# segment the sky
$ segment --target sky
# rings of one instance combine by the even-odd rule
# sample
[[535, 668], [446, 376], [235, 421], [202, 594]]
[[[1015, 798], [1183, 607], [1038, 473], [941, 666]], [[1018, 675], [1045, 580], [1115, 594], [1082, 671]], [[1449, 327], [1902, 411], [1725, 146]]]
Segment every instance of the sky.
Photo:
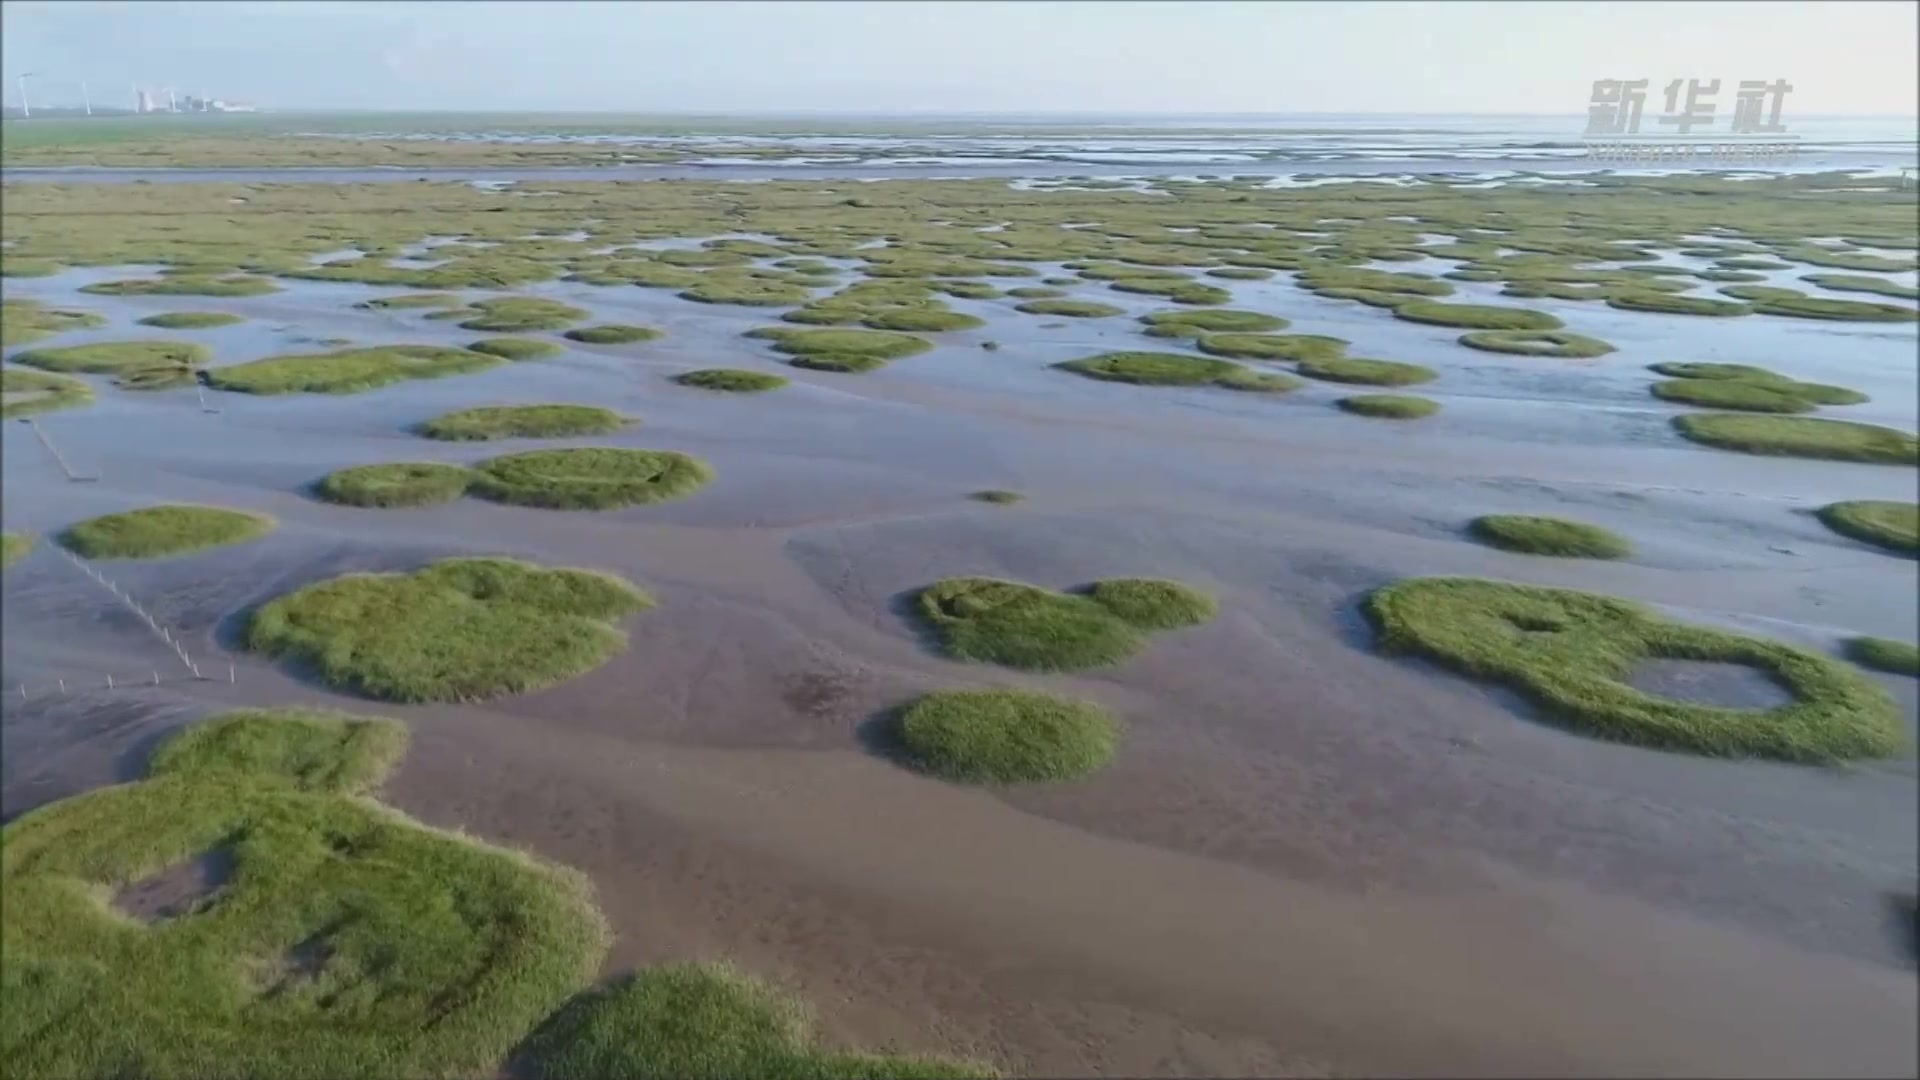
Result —
[[1920, 3], [1722, 0], [1707, 3], [1295, 2], [1253, 0], [768, 2], [658, 2], [265, 0], [94, 2], [87, 0], [7, 0], [0, 8], [0, 61], [7, 104], [18, 105], [18, 73], [27, 72], [33, 102], [77, 105], [83, 79], [95, 100], [131, 104], [133, 83], [256, 103], [270, 109], [806, 113], [1407, 113], [1584, 114], [1594, 80], [1647, 78], [1656, 91], [1673, 78], [1722, 79], [1722, 104], [1740, 80], [1790, 81], [1789, 114], [1913, 115]]

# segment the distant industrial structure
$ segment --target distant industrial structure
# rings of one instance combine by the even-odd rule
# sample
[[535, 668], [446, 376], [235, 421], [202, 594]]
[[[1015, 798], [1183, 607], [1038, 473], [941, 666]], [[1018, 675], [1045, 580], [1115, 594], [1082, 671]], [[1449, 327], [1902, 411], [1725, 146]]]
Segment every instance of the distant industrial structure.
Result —
[[[135, 112], [140, 113], [245, 113], [257, 111], [257, 107], [249, 103], [227, 101], [189, 94], [180, 98], [174, 88], [167, 88], [157, 94], [147, 89], [135, 86]], [[161, 100], [160, 94], [164, 94], [164, 104]]]
[[[131, 84], [133, 113], [251, 113], [259, 111], [256, 105], [192, 94], [180, 95], [174, 87], [153, 89], [136, 84]], [[56, 103], [45, 107], [43, 111], [52, 116], [71, 115], [78, 111], [92, 117], [96, 111], [85, 80], [72, 81], [56, 76], [50, 86], [44, 72], [28, 71], [15, 75], [19, 97], [18, 114], [23, 120], [35, 114], [28, 99], [29, 79], [35, 80], [34, 87], [38, 96], [44, 99], [48, 89], [53, 90]], [[103, 105], [100, 112], [124, 116], [126, 109]], [[79, 108], [73, 108], [71, 94], [74, 87], [78, 90]]]

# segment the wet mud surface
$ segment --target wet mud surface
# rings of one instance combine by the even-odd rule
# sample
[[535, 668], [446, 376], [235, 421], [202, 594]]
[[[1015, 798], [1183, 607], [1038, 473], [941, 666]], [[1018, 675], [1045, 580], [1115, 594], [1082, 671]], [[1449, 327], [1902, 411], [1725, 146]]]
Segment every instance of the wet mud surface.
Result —
[[[1450, 332], [1316, 299], [1280, 280], [1235, 284], [1235, 305], [1293, 318], [1292, 331], [1349, 337], [1353, 353], [1435, 366], [1437, 417], [1390, 426], [1332, 408], [1351, 388], [1316, 383], [1286, 396], [1093, 384], [1047, 365], [1145, 341], [1126, 317], [1046, 327], [1005, 300], [952, 302], [990, 323], [867, 376], [792, 370], [742, 333], [772, 313], [557, 283], [524, 289], [668, 333], [645, 346], [568, 346], [562, 357], [343, 397], [212, 394], [99, 392], [95, 405], [37, 418], [65, 456], [101, 479], [71, 484], [23, 424], [0, 430], [6, 526], [46, 535], [87, 516], [168, 500], [242, 506], [280, 519], [266, 540], [178, 558], [97, 565], [177, 634], [209, 680], [196, 681], [142, 620], [45, 544], [7, 571], [0, 653], [0, 810], [9, 818], [84, 788], [132, 778], [166, 732], [223, 707], [298, 703], [382, 713], [408, 722], [415, 742], [386, 797], [407, 812], [582, 868], [619, 936], [607, 969], [724, 956], [806, 994], [836, 1039], [984, 1056], [1021, 1075], [1911, 1074], [1916, 1066], [1912, 934], [1886, 913], [1917, 873], [1914, 756], [1829, 770], [1693, 758], [1598, 742], [1556, 729], [1504, 691], [1376, 654], [1355, 605], [1368, 589], [1408, 575], [1465, 574], [1613, 592], [1688, 618], [1831, 650], [1854, 633], [1914, 640], [1916, 565], [1833, 536], [1809, 512], [1835, 499], [1913, 499], [1912, 469], [1738, 456], [1681, 442], [1645, 388], [1658, 359], [1731, 360], [1864, 390], [1874, 400], [1822, 414], [1913, 429], [1914, 329], [1803, 324], [1756, 315], [1725, 326], [1531, 300], [1620, 349], [1578, 363], [1472, 352]], [[479, 706], [391, 707], [344, 697], [236, 647], [246, 611], [290, 589], [346, 571], [407, 569], [448, 554], [505, 554], [616, 571], [655, 594], [659, 608], [624, 621], [630, 648], [586, 677]], [[609, 512], [561, 513], [467, 501], [392, 512], [329, 506], [307, 491], [328, 470], [381, 461], [469, 462], [533, 444], [439, 444], [407, 431], [456, 407], [550, 401], [605, 405], [641, 423], [583, 444], [676, 449], [708, 459], [715, 481], [685, 500]], [[1175, 577], [1218, 595], [1222, 614], [1108, 670], [1043, 678], [937, 658], [901, 611], [907, 595], [935, 579], [977, 573], [1064, 588], [1111, 575]], [[1092, 778], [1041, 790], [975, 791], [921, 779], [876, 755], [862, 731], [917, 692], [964, 686], [1028, 686], [1097, 700], [1129, 726], [1117, 764]], [[373, 287], [303, 283], [257, 298], [73, 297], [79, 284], [129, 275], [98, 267], [20, 283], [7, 293], [85, 306], [111, 321], [58, 344], [132, 338], [137, 317], [187, 306], [246, 315], [248, 323], [191, 334], [227, 364], [329, 338], [454, 345], [479, 335], [409, 313], [353, 311]], [[1487, 550], [1461, 534], [1465, 521], [1484, 513], [1562, 514], [1621, 532], [1636, 552], [1620, 562], [1539, 559]], [[1635, 675], [1642, 688], [1751, 709], [1775, 701], [1743, 674], [1660, 666]], [[712, 365], [780, 372], [795, 385], [752, 397], [682, 389], [669, 376]], [[1080, 291], [1138, 314], [1164, 305], [1102, 289]], [[982, 487], [1025, 492], [1015, 508], [967, 501]], [[1913, 723], [1914, 680], [1879, 675]], [[1459, 301], [1488, 300], [1493, 289], [1462, 282]]]

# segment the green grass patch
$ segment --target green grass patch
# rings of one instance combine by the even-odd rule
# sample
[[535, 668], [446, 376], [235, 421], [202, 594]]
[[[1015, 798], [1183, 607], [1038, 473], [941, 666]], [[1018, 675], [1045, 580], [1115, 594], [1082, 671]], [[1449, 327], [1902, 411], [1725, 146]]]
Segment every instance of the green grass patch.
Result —
[[1243, 381], [1254, 374], [1241, 366], [1225, 361], [1167, 353], [1141, 352], [1110, 352], [1078, 360], [1055, 363], [1055, 368], [1098, 380], [1136, 385], [1180, 386], [1225, 385], [1236, 380]]
[[1437, 412], [1440, 407], [1438, 403], [1426, 398], [1408, 395], [1371, 394], [1346, 397], [1336, 402], [1337, 406], [1347, 412], [1369, 417], [1404, 420], [1424, 418]]
[[483, 338], [465, 346], [471, 351], [512, 361], [521, 362], [546, 359], [563, 354], [565, 349], [556, 343], [539, 339], [509, 336]]
[[578, 342], [603, 345], [637, 343], [655, 340], [661, 336], [661, 332], [651, 328], [620, 324], [608, 324], [578, 328], [566, 331], [562, 336]]
[[941, 643], [945, 652], [953, 658], [1037, 671], [1070, 671], [1116, 663], [1145, 646], [1148, 632], [1198, 624], [1214, 617], [1214, 599], [1176, 582], [1147, 579], [1112, 579], [1096, 583], [1082, 592], [1063, 593], [1014, 582], [983, 578], [954, 578], [937, 582], [918, 593], [916, 610]]
[[1920, 676], [1920, 648], [1914, 644], [1890, 639], [1862, 636], [1848, 639], [1845, 644], [1846, 655], [1857, 664], [1871, 669], [1894, 674]]
[[987, 489], [971, 493], [968, 498], [976, 501], [1000, 505], [1009, 505], [1016, 504], [1024, 500], [1025, 496], [1018, 492], [1001, 489]]
[[[1375, 591], [1364, 604], [1384, 652], [1420, 654], [1469, 676], [1506, 683], [1543, 707], [1550, 717], [1580, 733], [1650, 747], [1722, 756], [1755, 757], [1809, 763], [1888, 756], [1901, 749], [1899, 709], [1868, 679], [1829, 658], [1760, 638], [1667, 621], [1636, 604], [1597, 594], [1465, 578], [1410, 579]], [[1795, 700], [1767, 711], [1735, 709], [1650, 695], [1627, 684], [1636, 664], [1651, 660], [1692, 660], [1744, 665], [1765, 673]]]
[[683, 373], [673, 377], [673, 381], [684, 386], [713, 391], [735, 393], [750, 393], [770, 391], [788, 385], [789, 380], [781, 376], [741, 369], [704, 369]]
[[1425, 300], [1417, 300], [1395, 306], [1395, 317], [1419, 323], [1481, 330], [1530, 330], [1537, 331], [1558, 330], [1563, 326], [1560, 319], [1548, 313], [1526, 309], [1485, 305], [1451, 304]]
[[399, 310], [433, 308], [458, 308], [464, 306], [464, 302], [456, 294], [441, 292], [415, 293], [376, 298], [358, 303], [354, 307], [369, 310]]
[[93, 400], [92, 388], [80, 380], [40, 372], [9, 369], [0, 370], [0, 419], [9, 419], [58, 409], [82, 406]]
[[1876, 322], [1912, 322], [1920, 320], [1920, 310], [1899, 305], [1804, 296], [1782, 297], [1755, 301], [1751, 309], [1758, 313], [1778, 316], [1836, 321]]
[[1480, 350], [1511, 354], [1560, 358], [1592, 358], [1612, 353], [1616, 348], [1602, 340], [1565, 331], [1510, 331], [1493, 330], [1470, 332], [1458, 338], [1460, 344]]
[[858, 372], [872, 370], [892, 361], [930, 350], [933, 346], [930, 341], [905, 333], [868, 329], [793, 329], [782, 327], [766, 327], [747, 332], [746, 336], [770, 340], [775, 350], [793, 357], [790, 362], [798, 366], [827, 371]]
[[731, 278], [721, 279], [714, 275], [704, 275], [707, 279], [677, 294], [683, 299], [703, 303], [771, 307], [787, 306], [806, 303], [813, 293], [807, 288], [788, 283], [752, 278]]
[[[0, 831], [0, 926], [8, 962], [0, 986], [8, 1071], [19, 1076], [284, 1077], [386, 1078], [489, 1074], [523, 1037], [592, 977], [606, 951], [608, 934], [583, 877], [461, 835], [426, 827], [368, 797], [405, 749], [406, 731], [394, 722], [329, 713], [277, 710], [222, 714], [186, 729], [159, 748], [145, 779], [66, 798], [23, 815]], [[217, 883], [211, 892], [171, 910], [125, 913], [110, 898], [135, 883], [196, 868]]]
[[191, 343], [156, 341], [127, 341], [25, 350], [7, 358], [12, 362], [52, 372], [123, 375], [134, 372], [167, 369], [190, 371], [205, 363], [212, 354], [205, 346]]
[[0, 567], [9, 566], [18, 561], [30, 552], [34, 545], [34, 538], [29, 534], [12, 531], [0, 533]]
[[0, 300], [0, 346], [12, 347], [31, 343], [56, 334], [73, 330], [95, 328], [105, 324], [105, 318], [92, 312], [48, 308], [36, 301], [21, 299]]
[[281, 286], [268, 278], [245, 275], [233, 275], [222, 277], [172, 276], [150, 279], [137, 279], [97, 283], [81, 287], [80, 291], [88, 294], [123, 296], [159, 295], [197, 295], [227, 297], [243, 297], [263, 295], [281, 291]]
[[1289, 324], [1286, 319], [1264, 313], [1234, 310], [1186, 311], [1175, 310], [1150, 313], [1139, 318], [1149, 327], [1149, 331], [1160, 328], [1174, 328], [1177, 332], [1164, 336], [1196, 337], [1206, 334], [1262, 334], [1286, 328]]
[[[1277, 361], [1333, 360], [1343, 355], [1349, 343], [1343, 339], [1318, 335], [1290, 335], [1239, 333], [1207, 333], [1194, 343], [1200, 351], [1220, 357]], [[1162, 328], [1154, 327], [1147, 332], [1151, 334]]]
[[1266, 268], [1242, 266], [1224, 266], [1203, 271], [1206, 276], [1230, 280], [1265, 280], [1274, 277], [1274, 271]]
[[474, 479], [473, 471], [464, 467], [437, 463], [395, 463], [352, 467], [329, 473], [315, 486], [315, 493], [324, 500], [344, 505], [374, 508], [412, 507], [449, 502], [465, 494]]
[[941, 332], [971, 329], [985, 325], [984, 320], [975, 316], [932, 308], [897, 308], [870, 314], [860, 320], [863, 325], [877, 331], [920, 332]]
[[1920, 299], [1920, 288], [1883, 278], [1861, 275], [1819, 273], [1804, 276], [1802, 280], [1814, 285], [1831, 290], [1863, 292], [1910, 300]]
[[457, 324], [465, 329], [494, 333], [517, 333], [558, 330], [589, 315], [585, 310], [552, 300], [534, 297], [507, 297], [474, 301], [464, 313], [475, 313]]
[[1455, 290], [1451, 283], [1422, 275], [1349, 267], [1319, 267], [1301, 272], [1295, 280], [1300, 287], [1319, 292], [1330, 290], [1355, 290], [1373, 293], [1398, 294], [1409, 297], [1437, 297], [1451, 295]]
[[357, 393], [412, 379], [445, 377], [488, 369], [500, 363], [500, 357], [471, 350], [431, 346], [395, 345], [341, 350], [328, 353], [279, 356], [210, 370], [204, 375], [208, 384], [222, 390], [265, 395], [292, 393]]
[[479, 407], [452, 412], [421, 424], [418, 433], [429, 438], [450, 441], [479, 441], [516, 438], [562, 438], [606, 434], [627, 426], [631, 420], [605, 408], [574, 405], [549, 404], [542, 405]]
[[138, 320], [138, 324], [166, 329], [204, 329], [232, 325], [245, 321], [242, 317], [226, 313], [208, 312], [175, 312], [152, 315]]
[[1202, 306], [1227, 303], [1232, 297], [1230, 291], [1219, 287], [1188, 281], [1174, 281], [1157, 278], [1129, 278], [1110, 282], [1109, 287], [1116, 291], [1140, 294], [1159, 295], [1174, 303]]
[[1833, 531], [1853, 539], [1897, 552], [1920, 555], [1920, 503], [1868, 500], [1833, 502], [1815, 512], [1820, 521]]
[[1789, 381], [1754, 381], [1714, 378], [1710, 379], [1677, 379], [1655, 383], [1649, 389], [1653, 395], [1664, 400], [1703, 407], [1767, 413], [1801, 413], [1814, 411], [1815, 403], [1793, 393], [1790, 387], [1797, 385]]
[[1052, 287], [1032, 286], [1023, 286], [1007, 290], [1005, 295], [1023, 300], [1046, 299], [1059, 298], [1067, 295], [1066, 290]]
[[274, 530], [275, 522], [269, 516], [213, 507], [182, 505], [164, 505], [91, 518], [69, 527], [58, 537], [60, 545], [88, 559], [164, 557], [259, 539]]
[[1729, 413], [1703, 413], [1678, 416], [1671, 422], [1683, 437], [1713, 447], [1760, 455], [1801, 457], [1905, 465], [1920, 465], [1920, 440], [1909, 434], [1884, 427], [1853, 422], [1800, 417], [1758, 416]]
[[1353, 384], [1391, 386], [1414, 385], [1431, 381], [1438, 377], [1436, 372], [1424, 366], [1388, 361], [1352, 358], [1310, 359], [1301, 361], [1295, 369], [1302, 375], [1319, 380]]
[[1739, 364], [1702, 362], [1665, 362], [1649, 365], [1649, 370], [1677, 379], [1711, 379], [1761, 381], [1791, 381], [1787, 377], [1760, 367]]
[[1632, 311], [1716, 317], [1726, 317], [1746, 315], [1757, 309], [1738, 302], [1639, 290], [1617, 290], [1606, 296], [1606, 302], [1610, 307]]
[[986, 784], [1015, 784], [1070, 780], [1094, 773], [1112, 760], [1119, 742], [1120, 724], [1105, 710], [1093, 704], [1045, 694], [1008, 690], [967, 690], [927, 693], [904, 710], [899, 719], [898, 739], [907, 760], [920, 770], [950, 781]]
[[683, 497], [697, 491], [711, 479], [711, 469], [699, 459], [678, 452], [619, 448], [585, 448], [530, 451], [491, 459], [476, 466], [470, 490], [474, 495], [496, 502], [549, 509], [595, 510], [647, 504]]
[[548, 569], [513, 559], [461, 558], [444, 560], [412, 573], [346, 575], [300, 589], [267, 603], [253, 613], [245, 637], [249, 650], [308, 662], [329, 685], [373, 698], [404, 703], [483, 700], [542, 688], [591, 671], [625, 647], [625, 635], [612, 624], [617, 618], [653, 607], [651, 598], [614, 575], [575, 569]]
[[1509, 552], [1558, 557], [1610, 559], [1622, 558], [1631, 553], [1631, 546], [1625, 539], [1603, 528], [1560, 518], [1516, 515], [1489, 515], [1474, 519], [1468, 526], [1468, 534], [1483, 543]]
[[1101, 318], [1124, 314], [1124, 309], [1114, 306], [1095, 302], [1065, 299], [1045, 299], [1025, 302], [1016, 306], [1016, 310], [1026, 314], [1059, 316], [1081, 318]]
[[870, 1054], [826, 1048], [814, 1038], [812, 1017], [801, 1001], [719, 963], [648, 968], [574, 1001], [526, 1045], [531, 1080], [959, 1080], [994, 1076], [993, 1070], [979, 1064], [928, 1057]]

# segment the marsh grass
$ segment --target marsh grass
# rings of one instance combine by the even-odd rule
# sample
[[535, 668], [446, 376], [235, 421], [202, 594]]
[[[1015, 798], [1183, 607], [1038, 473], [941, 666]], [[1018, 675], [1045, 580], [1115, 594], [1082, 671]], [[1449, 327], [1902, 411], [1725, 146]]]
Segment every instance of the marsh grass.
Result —
[[1605, 298], [1608, 306], [1621, 310], [1716, 317], [1746, 316], [1756, 309], [1744, 303], [1691, 296], [1681, 296], [1658, 292], [1621, 290], [1613, 292]]
[[315, 494], [327, 501], [345, 505], [374, 508], [414, 507], [448, 502], [463, 496], [474, 480], [474, 471], [460, 466], [436, 463], [395, 463], [352, 467], [335, 471], [322, 478], [315, 487]]
[[28, 344], [66, 331], [95, 328], [106, 324], [105, 318], [95, 313], [77, 310], [49, 308], [36, 301], [24, 299], [0, 299], [0, 346], [9, 347]]
[[500, 503], [548, 509], [597, 510], [652, 503], [683, 497], [703, 487], [713, 477], [710, 468], [701, 460], [678, 452], [619, 448], [584, 448], [531, 451], [489, 459], [475, 467], [469, 491], [476, 496]]
[[36, 371], [27, 371], [8, 368], [0, 371], [0, 419], [11, 419], [43, 412], [86, 405], [93, 400], [93, 391], [84, 381]]
[[1751, 381], [1713, 378], [1709, 379], [1677, 379], [1655, 383], [1649, 388], [1652, 395], [1663, 400], [1703, 407], [1765, 413], [1801, 413], [1814, 411], [1815, 403], [1792, 392], [1793, 383], [1786, 381]]
[[460, 297], [453, 293], [435, 292], [405, 294], [376, 298], [358, 303], [354, 307], [370, 310], [401, 310], [431, 308], [456, 308], [465, 306]]
[[28, 554], [34, 546], [34, 539], [30, 534], [13, 531], [0, 532], [0, 567], [10, 566]]
[[212, 355], [205, 346], [191, 343], [156, 341], [126, 341], [26, 350], [7, 358], [12, 362], [52, 372], [123, 375], [131, 372], [166, 368], [190, 370], [205, 363]]
[[230, 297], [259, 296], [281, 291], [281, 286], [269, 278], [244, 275], [222, 277], [172, 276], [149, 279], [136, 279], [97, 283], [81, 287], [79, 291], [91, 294], [121, 296], [160, 295], [196, 295]]
[[[521, 1038], [593, 976], [607, 948], [608, 933], [581, 875], [416, 822], [369, 797], [404, 750], [406, 731], [390, 721], [305, 710], [226, 713], [187, 728], [160, 747], [145, 778], [57, 801], [12, 820], [0, 835], [0, 922], [8, 961], [0, 982], [8, 1071], [19, 1076], [244, 1078], [306, 1076], [362, 1079], [489, 1074]], [[143, 924], [102, 901], [113, 891], [216, 853], [231, 863], [231, 873], [188, 911]]]
[[1415, 385], [1431, 381], [1438, 377], [1436, 372], [1424, 366], [1388, 361], [1353, 358], [1309, 359], [1300, 361], [1296, 368], [1301, 375], [1320, 380], [1350, 384], [1392, 386]]
[[976, 501], [1000, 505], [1009, 505], [1016, 504], [1024, 500], [1025, 496], [1018, 492], [1001, 489], [986, 489], [971, 493], [968, 498]]
[[1243, 382], [1255, 374], [1240, 366], [1226, 361], [1167, 353], [1139, 352], [1111, 352], [1077, 360], [1055, 363], [1052, 367], [1097, 380], [1138, 385], [1181, 386], [1226, 385], [1237, 380]]
[[1341, 410], [1368, 417], [1403, 420], [1420, 419], [1436, 413], [1440, 407], [1437, 402], [1419, 396], [1374, 394], [1352, 396], [1340, 399], [1335, 403]]
[[1017, 305], [1015, 310], [1026, 314], [1059, 316], [1079, 318], [1103, 318], [1124, 314], [1124, 309], [1111, 305], [1088, 301], [1061, 299], [1043, 299], [1025, 302]]
[[1870, 322], [1913, 322], [1920, 319], [1920, 310], [1899, 305], [1803, 296], [1783, 296], [1755, 301], [1751, 310], [1760, 314], [1820, 320]]
[[535, 361], [555, 357], [565, 352], [564, 347], [552, 342], [539, 339], [508, 336], [481, 339], [470, 343], [465, 347], [471, 351], [515, 362]]
[[1631, 553], [1631, 545], [1622, 537], [1598, 526], [1552, 517], [1512, 515], [1489, 515], [1474, 519], [1468, 526], [1469, 535], [1483, 543], [1506, 551], [1542, 556], [1607, 559], [1622, 558]]
[[138, 324], [166, 329], [200, 329], [220, 327], [237, 324], [244, 321], [242, 317], [226, 313], [208, 312], [175, 312], [152, 315], [138, 320]]
[[930, 1057], [870, 1054], [826, 1048], [814, 1037], [812, 1017], [801, 1001], [722, 964], [681, 964], [645, 969], [575, 999], [527, 1042], [523, 1056], [532, 1080], [958, 1080], [993, 1077], [993, 1070], [981, 1064]]
[[836, 372], [861, 372], [875, 369], [889, 362], [930, 350], [933, 346], [930, 341], [905, 333], [868, 329], [794, 329], [782, 327], [766, 327], [747, 332], [748, 337], [771, 340], [774, 349], [795, 358], [789, 361], [797, 366]]
[[1664, 362], [1649, 365], [1649, 370], [1677, 379], [1712, 379], [1758, 381], [1793, 381], [1767, 369], [1754, 366], [1728, 363], [1698, 362]]
[[497, 365], [501, 358], [466, 349], [410, 345], [393, 345], [341, 350], [329, 353], [279, 356], [209, 370], [203, 375], [207, 384], [219, 389], [251, 394], [270, 395], [299, 392], [340, 394], [362, 392], [410, 379], [436, 378], [481, 371]]
[[1094, 704], [1044, 694], [1011, 690], [962, 690], [932, 692], [915, 701], [900, 714], [898, 740], [907, 761], [919, 770], [954, 782], [1002, 785], [1064, 781], [1088, 775], [1109, 764], [1117, 749], [1121, 727], [1109, 713]]
[[1891, 551], [1920, 556], [1920, 504], [1894, 501], [1855, 500], [1828, 504], [1815, 512], [1819, 520], [1835, 533]]
[[[1288, 335], [1245, 333], [1207, 333], [1194, 343], [1201, 352], [1221, 357], [1275, 361], [1333, 360], [1342, 356], [1349, 343], [1343, 339], [1318, 335]], [[1152, 335], [1164, 327], [1156, 326], [1147, 332]]]
[[1847, 657], [1863, 667], [1893, 674], [1920, 676], [1920, 645], [1889, 639], [1863, 636], [1848, 639], [1844, 645]]
[[1697, 413], [1673, 417], [1673, 426], [1684, 438], [1717, 448], [1759, 455], [1800, 457], [1900, 465], [1920, 465], [1920, 441], [1910, 434], [1888, 428], [1854, 422], [1801, 417], [1764, 416], [1729, 413]]
[[973, 329], [985, 325], [985, 321], [975, 316], [927, 307], [889, 309], [865, 316], [859, 321], [866, 327], [880, 331], [917, 332], [943, 332]]
[[542, 688], [595, 669], [625, 646], [625, 635], [612, 624], [617, 618], [653, 607], [651, 598], [614, 575], [575, 569], [548, 569], [514, 559], [461, 558], [444, 560], [408, 574], [347, 574], [280, 597], [255, 610], [246, 629], [246, 646], [254, 651], [308, 662], [328, 685], [369, 697], [404, 703], [483, 700]]
[[449, 413], [421, 424], [417, 431], [425, 437], [448, 441], [480, 441], [515, 438], [561, 438], [608, 434], [634, 422], [606, 408], [575, 405], [547, 404], [539, 405], [479, 407]]
[[269, 516], [213, 507], [182, 505], [162, 505], [92, 518], [69, 527], [57, 538], [60, 545], [83, 557], [92, 559], [164, 557], [259, 539], [274, 530], [276, 522]]
[[608, 324], [578, 328], [566, 331], [562, 336], [578, 342], [603, 345], [637, 343], [657, 340], [662, 332], [651, 328], [621, 324]]
[[[1540, 705], [1551, 719], [1581, 733], [1632, 744], [1711, 755], [1815, 763], [1888, 756], [1901, 749], [1899, 710], [1882, 690], [1865, 677], [1824, 656], [1763, 639], [1667, 621], [1636, 604], [1596, 594], [1467, 578], [1424, 578], [1405, 580], [1373, 592], [1364, 604], [1384, 652], [1420, 654], [1464, 674], [1505, 683]], [[1761, 670], [1793, 697], [1792, 703], [1768, 710], [1733, 709], [1649, 695], [1627, 684], [1636, 664], [1660, 658], [1736, 664]]]
[[495, 333], [517, 333], [558, 330], [589, 315], [585, 310], [545, 298], [515, 296], [474, 301], [466, 311], [470, 316], [457, 324], [465, 329]]
[[1804, 276], [1802, 280], [1810, 284], [1836, 291], [1851, 291], [1871, 293], [1902, 299], [1920, 299], [1920, 288], [1883, 278], [1861, 275], [1817, 273]]
[[1491, 330], [1470, 332], [1458, 338], [1460, 344], [1480, 350], [1510, 354], [1562, 358], [1593, 358], [1615, 352], [1614, 346], [1599, 339], [1564, 331], [1511, 331]]
[[1148, 631], [1194, 625], [1213, 617], [1214, 600], [1179, 583], [1149, 579], [1111, 579], [1074, 593], [1063, 593], [1014, 582], [983, 578], [958, 578], [939, 581], [919, 591], [914, 608], [953, 658], [1037, 671], [1070, 671], [1116, 663], [1145, 646]]
[[1450, 304], [1424, 300], [1400, 304], [1393, 309], [1395, 317], [1409, 321], [1451, 327], [1486, 330], [1552, 331], [1562, 329], [1562, 321], [1548, 313], [1527, 309], [1467, 304]]
[[789, 380], [780, 376], [742, 369], [704, 369], [683, 373], [673, 377], [673, 381], [681, 385], [711, 391], [735, 393], [752, 393], [769, 391], [788, 385]]

